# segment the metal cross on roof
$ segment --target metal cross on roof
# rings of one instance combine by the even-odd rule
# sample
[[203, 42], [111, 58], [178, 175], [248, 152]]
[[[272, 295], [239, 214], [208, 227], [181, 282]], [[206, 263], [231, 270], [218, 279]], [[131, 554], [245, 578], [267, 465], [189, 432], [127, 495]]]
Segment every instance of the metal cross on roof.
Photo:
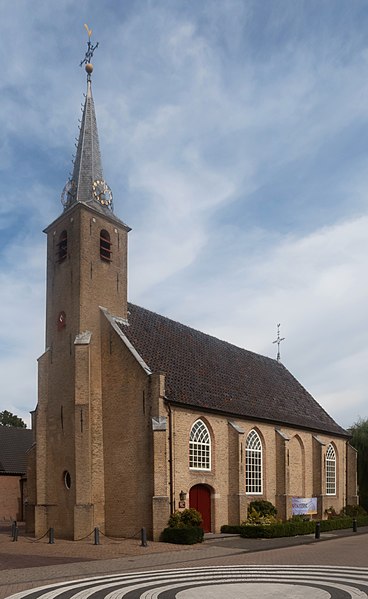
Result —
[[277, 343], [278, 347], [277, 357], [277, 361], [280, 362], [280, 345], [283, 340], [285, 340], [285, 338], [281, 338], [280, 335], [280, 323], [278, 323], [277, 326], [277, 339], [273, 341], [273, 344]]

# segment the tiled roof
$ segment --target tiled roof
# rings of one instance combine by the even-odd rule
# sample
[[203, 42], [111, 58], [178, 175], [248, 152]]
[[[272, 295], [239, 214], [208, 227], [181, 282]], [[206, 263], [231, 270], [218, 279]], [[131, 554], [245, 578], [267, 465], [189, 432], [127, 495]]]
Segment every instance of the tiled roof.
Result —
[[33, 443], [33, 431], [29, 429], [19, 428], [14, 427], [0, 426], [0, 474], [26, 474], [26, 453]]
[[122, 331], [153, 373], [163, 371], [166, 375], [166, 396], [170, 401], [202, 409], [218, 411], [240, 417], [261, 420], [347, 436], [347, 432], [338, 425], [281, 363], [273, 359], [245, 350], [233, 345], [137, 306], [129, 304], [128, 324], [117, 321]]

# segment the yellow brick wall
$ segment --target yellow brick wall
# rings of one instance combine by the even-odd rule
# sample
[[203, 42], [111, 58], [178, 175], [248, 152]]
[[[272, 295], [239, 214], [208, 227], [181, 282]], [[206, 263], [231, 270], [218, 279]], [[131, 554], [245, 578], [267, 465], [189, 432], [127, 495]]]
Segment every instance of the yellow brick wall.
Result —
[[[72, 538], [79, 538], [89, 533], [94, 526], [104, 527], [105, 514], [104, 501], [104, 461], [103, 457], [100, 305], [105, 306], [113, 313], [125, 316], [127, 307], [126, 292], [127, 232], [124, 226], [87, 208], [79, 203], [74, 208], [61, 215], [47, 230], [47, 291], [46, 314], [46, 351], [39, 362], [39, 402], [36, 416], [37, 440], [36, 458], [37, 470], [37, 494], [35, 512], [36, 536], [53, 526], [57, 535]], [[109, 231], [112, 247], [112, 262], [108, 263], [100, 259], [100, 229]], [[67, 230], [67, 258], [59, 263], [58, 246], [61, 232]], [[75, 344], [76, 337], [87, 330], [91, 333], [89, 341]], [[58, 317], [61, 311], [66, 313], [65, 327], [58, 327]], [[71, 475], [71, 488], [67, 489], [64, 482], [64, 474], [67, 470]]]
[[103, 453], [105, 465], [105, 493], [106, 533], [110, 536], [131, 536], [137, 533], [142, 527], [146, 527], [148, 534], [152, 535], [153, 460], [152, 443], [152, 402], [150, 394], [150, 378], [125, 346], [106, 318], [102, 314], [102, 369], [103, 409], [102, 413], [104, 446]]
[[16, 475], [0, 475], [0, 520], [6, 521], [17, 520], [22, 520], [23, 518], [22, 492], [21, 487], [22, 484], [21, 477]]
[[[323, 445], [319, 444], [320, 452], [314, 450], [315, 439], [313, 433], [294, 429], [290, 427], [282, 427], [282, 431], [289, 440], [283, 439], [276, 431], [274, 425], [237, 419], [236, 423], [245, 433], [237, 433], [224, 416], [175, 407], [173, 418], [174, 422], [174, 484], [175, 508], [179, 506], [179, 494], [182, 489], [188, 494], [186, 505], [189, 506], [189, 492], [191, 487], [197, 484], [204, 484], [212, 490], [212, 531], [218, 533], [222, 524], [237, 524], [246, 518], [246, 507], [249, 502], [261, 498], [272, 502], [278, 509], [280, 517], [287, 518], [291, 516], [291, 497], [318, 497], [320, 516], [326, 517], [324, 510], [331, 505], [339, 512], [346, 503], [346, 479], [345, 475], [346, 443], [344, 439], [321, 434], [317, 435]], [[262, 441], [263, 453], [263, 495], [245, 495], [245, 443], [247, 435], [253, 428], [257, 431]], [[212, 464], [211, 471], [191, 470], [189, 466], [189, 433], [192, 425], [200, 417], [208, 427], [211, 434], [212, 450]], [[335, 496], [326, 495], [325, 474], [325, 452], [330, 441], [335, 445], [337, 461], [337, 492]]]
[[[180, 490], [188, 493], [194, 485], [203, 484], [211, 490], [211, 528], [218, 533], [222, 524], [237, 524], [246, 518], [247, 506], [252, 499], [264, 498], [276, 505], [282, 518], [291, 517], [291, 496], [318, 497], [319, 516], [324, 517], [326, 508], [332, 506], [339, 512], [348, 498], [353, 502], [356, 497], [356, 456], [352, 450], [347, 450], [344, 439], [284, 427], [278, 432], [273, 425], [236, 418], [232, 425], [224, 415], [197, 411], [165, 403], [165, 373], [149, 373], [137, 361], [101, 307], [120, 317], [127, 317], [127, 232], [125, 228], [79, 204], [61, 216], [47, 229], [48, 248], [46, 330], [46, 350], [39, 360], [39, 400], [36, 415], [37, 445], [34, 453], [36, 474], [31, 466], [30, 508], [34, 505], [35, 532], [38, 537], [54, 526], [56, 535], [77, 539], [86, 535], [97, 525], [109, 536], [132, 536], [145, 526], [149, 536], [157, 539], [169, 516], [170, 510], [178, 507]], [[252, 428], [257, 430], [263, 446], [263, 494], [247, 496], [245, 486], [245, 441]], [[208, 425], [212, 442], [212, 463], [210, 472], [189, 469], [189, 431], [199, 417]], [[338, 475], [336, 496], [326, 496], [326, 448], [331, 441], [336, 449]], [[112, 244], [112, 263], [100, 260], [99, 240], [101, 228], [109, 232]], [[58, 242], [63, 229], [68, 232], [68, 251], [66, 260], [58, 264]], [[61, 311], [66, 313], [66, 327], [59, 328], [56, 321]], [[71, 489], [66, 488], [63, 475], [66, 470], [71, 474]], [[164, 424], [155, 428], [151, 425], [154, 417]], [[76, 337], [87, 331], [88, 335], [75, 342]]]

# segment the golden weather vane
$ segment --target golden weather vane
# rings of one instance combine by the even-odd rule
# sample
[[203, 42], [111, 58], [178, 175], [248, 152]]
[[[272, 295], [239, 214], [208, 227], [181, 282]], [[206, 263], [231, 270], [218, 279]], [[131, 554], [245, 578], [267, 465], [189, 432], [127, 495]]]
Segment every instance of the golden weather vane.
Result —
[[93, 70], [93, 66], [91, 62], [94, 52], [97, 48], [99, 44], [98, 42], [93, 46], [91, 41], [92, 29], [89, 29], [88, 24], [83, 24], [87, 32], [88, 36], [87, 49], [84, 59], [81, 61], [80, 66], [84, 64], [86, 65], [85, 67], [87, 74], [87, 79], [90, 80], [91, 74]]
[[87, 24], [84, 24], [84, 26], [87, 32], [89, 39], [90, 39], [92, 34], [92, 30], [90, 29], [89, 28]]

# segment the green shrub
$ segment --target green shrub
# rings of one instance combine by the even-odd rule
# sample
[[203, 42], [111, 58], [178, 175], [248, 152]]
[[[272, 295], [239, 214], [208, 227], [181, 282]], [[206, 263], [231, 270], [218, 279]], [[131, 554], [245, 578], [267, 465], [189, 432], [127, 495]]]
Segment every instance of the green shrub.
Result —
[[340, 516], [332, 506], [326, 509], [325, 510], [325, 514], [329, 520], [336, 519], [340, 518]]
[[357, 516], [357, 523], [358, 527], [361, 526], [368, 526], [368, 513], [367, 515]]
[[346, 505], [342, 510], [340, 514], [340, 516], [345, 516], [352, 517], [368, 515], [365, 509], [360, 505]]
[[256, 510], [257, 509], [251, 508], [253, 509], [248, 509], [248, 517], [246, 521], [241, 524], [245, 526], [254, 525], [269, 525], [277, 523], [277, 519], [274, 515], [270, 514], [263, 514]]
[[290, 519], [287, 521], [292, 522], [299, 522], [310, 521], [311, 519], [309, 515], [305, 514], [299, 514], [295, 515], [292, 515]]
[[181, 511], [177, 510], [170, 517], [168, 523], [168, 527], [172, 528], [199, 527], [202, 522], [202, 516], [198, 511], [193, 508], [188, 508]]
[[[240, 535], [245, 538], [270, 538], [294, 536], [315, 533], [316, 521], [287, 521], [289, 522], [278, 523], [265, 526], [259, 525], [245, 525], [241, 527]], [[352, 518], [345, 517], [340, 519], [322, 520], [320, 523], [320, 531], [323, 532], [342, 529], [352, 529]], [[357, 526], [368, 526], [368, 515], [366, 516], [357, 516]]]
[[202, 517], [200, 513], [193, 508], [188, 508], [181, 511], [177, 510], [170, 517], [168, 523], [168, 527], [164, 529], [161, 535], [160, 540], [164, 542], [182, 544], [191, 544], [198, 543], [203, 541], [204, 532], [200, 525], [202, 522]]
[[[316, 521], [310, 520], [305, 520], [305, 516], [294, 516], [287, 522], [279, 522], [275, 524], [265, 526], [259, 525], [224, 525], [220, 528], [222, 533], [240, 534], [243, 538], [271, 538], [287, 536], [294, 536], [306, 534], [313, 534], [315, 531]], [[326, 532], [335, 530], [352, 528], [352, 517], [342, 517], [338, 519], [324, 520], [320, 522], [321, 528], [321, 532]], [[368, 526], [368, 515], [362, 515], [356, 517], [358, 528], [362, 526]]]
[[182, 544], [189, 545], [202, 542], [203, 540], [204, 533], [202, 528], [198, 526], [184, 526], [176, 528], [172, 527], [165, 528], [161, 534], [160, 541], [168, 543]]
[[293, 536], [313, 533], [315, 529], [315, 522], [305, 522], [301, 521], [299, 522], [286, 522], [273, 524], [265, 526], [260, 525], [246, 526], [242, 527], [241, 536], [247, 538], [272, 538]]
[[277, 513], [277, 509], [271, 502], [264, 500], [255, 500], [249, 503], [248, 510], [248, 518], [250, 513], [254, 510], [264, 517], [267, 516], [272, 516], [276, 517]]
[[238, 534], [240, 535], [242, 529], [242, 525], [225, 525], [221, 526], [221, 533], [226, 534]]

